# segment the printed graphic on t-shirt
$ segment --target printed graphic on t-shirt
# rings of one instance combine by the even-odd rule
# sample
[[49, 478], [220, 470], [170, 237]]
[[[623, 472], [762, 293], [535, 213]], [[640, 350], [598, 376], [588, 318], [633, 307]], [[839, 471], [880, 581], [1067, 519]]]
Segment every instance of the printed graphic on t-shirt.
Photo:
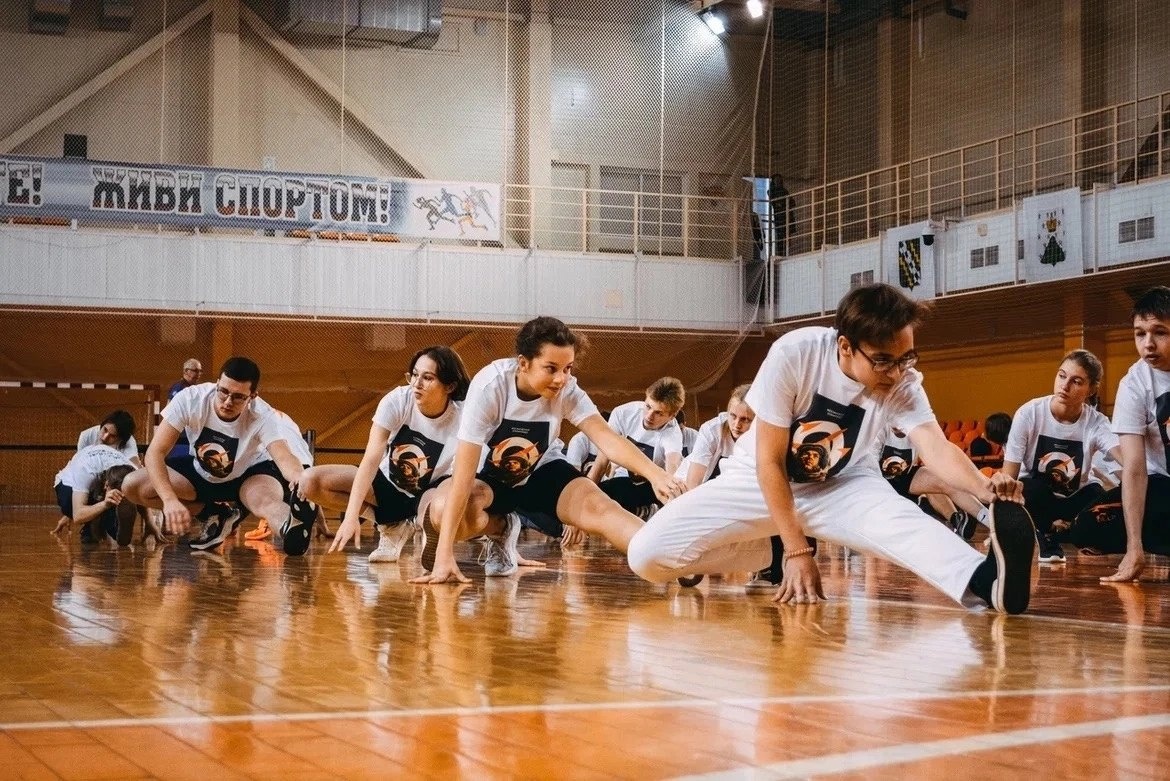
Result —
[[726, 457], [720, 456], [716, 458], [716, 463], [715, 467], [710, 476], [707, 480], [712, 480], [719, 476], [721, 472], [721, 465]]
[[886, 445], [881, 452], [880, 465], [882, 475], [888, 480], [892, 480], [906, 473], [912, 465], [913, 455], [912, 449], [904, 449]]
[[[649, 459], [653, 461], [655, 449], [654, 446], [636, 440], [628, 436], [626, 438], [632, 443]], [[642, 484], [648, 482], [645, 478], [631, 471], [629, 475], [633, 484]]]
[[1166, 454], [1167, 464], [1170, 464], [1170, 391], [1156, 398], [1155, 403], [1155, 418], [1158, 425], [1159, 432], [1164, 448]]
[[237, 455], [239, 440], [210, 428], [205, 427], [197, 439], [193, 448], [196, 459], [207, 473], [218, 478], [226, 478], [231, 474]]
[[791, 429], [790, 450], [787, 461], [789, 476], [793, 482], [820, 482], [839, 473], [849, 463], [865, 414], [864, 408], [854, 405], [844, 405], [815, 393], [810, 409], [804, 417], [794, 422]]
[[488, 441], [489, 453], [483, 469], [486, 476], [506, 486], [517, 486], [528, 478], [543, 454], [548, 449], [550, 425], [548, 421], [522, 421], [505, 419]]
[[443, 451], [443, 443], [434, 441], [413, 430], [404, 424], [399, 430], [389, 447], [388, 480], [400, 490], [412, 496], [417, 496], [429, 483], [431, 474]]
[[1039, 434], [1037, 444], [1035, 459], [1031, 471], [1034, 476], [1046, 482], [1053, 492], [1066, 497], [1077, 490], [1084, 462], [1083, 442], [1056, 438]]

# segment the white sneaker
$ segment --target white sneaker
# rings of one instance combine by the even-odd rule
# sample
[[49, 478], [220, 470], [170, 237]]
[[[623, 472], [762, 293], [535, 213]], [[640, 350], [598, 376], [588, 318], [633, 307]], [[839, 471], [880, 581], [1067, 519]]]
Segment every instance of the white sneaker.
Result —
[[368, 557], [369, 563], [384, 563], [395, 562], [399, 560], [402, 550], [409, 539], [413, 536], [414, 528], [413, 524], [409, 522], [404, 522], [393, 526], [385, 525], [376, 525], [380, 538], [378, 546]]
[[508, 576], [518, 571], [518, 539], [521, 526], [518, 516], [514, 513], [509, 513], [504, 518], [504, 530], [499, 539], [488, 537], [484, 567], [485, 575], [491, 577], [501, 577]]

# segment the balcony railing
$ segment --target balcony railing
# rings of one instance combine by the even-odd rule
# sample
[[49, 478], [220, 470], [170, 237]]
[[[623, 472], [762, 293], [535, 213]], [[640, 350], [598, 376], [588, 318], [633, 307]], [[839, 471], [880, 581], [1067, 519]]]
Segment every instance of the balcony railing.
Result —
[[[1161, 93], [1016, 132], [1005, 136], [943, 152], [794, 193], [788, 199], [785, 256], [877, 237], [883, 230], [929, 218], [961, 217], [1007, 208], [1020, 198], [1076, 186], [1089, 191], [1096, 183], [1111, 186], [1170, 174], [1170, 93]], [[784, 204], [776, 204], [778, 216]]]

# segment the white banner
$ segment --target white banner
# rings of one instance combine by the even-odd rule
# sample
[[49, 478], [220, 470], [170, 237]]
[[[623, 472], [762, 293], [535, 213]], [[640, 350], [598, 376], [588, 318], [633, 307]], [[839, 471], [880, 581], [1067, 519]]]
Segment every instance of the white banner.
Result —
[[1027, 198], [1022, 200], [1018, 234], [1024, 246], [1023, 278], [1030, 283], [1079, 276], [1084, 272], [1082, 245], [1081, 197], [1079, 188], [1069, 189]]
[[916, 299], [931, 299], [937, 295], [935, 252], [937, 241], [928, 221], [886, 230], [882, 246], [883, 281], [902, 290]]
[[0, 217], [75, 219], [83, 224], [116, 222], [205, 228], [228, 227], [252, 229], [326, 231], [365, 234], [387, 234], [427, 238], [499, 241], [501, 234], [499, 219], [500, 189], [499, 184], [208, 168], [195, 166], [145, 165], [85, 160], [0, 156]]

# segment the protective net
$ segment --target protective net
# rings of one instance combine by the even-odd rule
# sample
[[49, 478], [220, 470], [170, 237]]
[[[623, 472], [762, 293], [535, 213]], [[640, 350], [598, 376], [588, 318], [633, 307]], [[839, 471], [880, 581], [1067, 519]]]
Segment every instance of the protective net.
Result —
[[76, 452], [79, 434], [84, 430], [97, 425], [115, 410], [126, 410], [135, 420], [135, 438], [142, 447], [149, 441], [156, 411], [158, 387], [68, 387], [80, 383], [35, 381], [27, 379], [0, 381], [0, 504], [23, 505], [53, 503], [53, 477]]

